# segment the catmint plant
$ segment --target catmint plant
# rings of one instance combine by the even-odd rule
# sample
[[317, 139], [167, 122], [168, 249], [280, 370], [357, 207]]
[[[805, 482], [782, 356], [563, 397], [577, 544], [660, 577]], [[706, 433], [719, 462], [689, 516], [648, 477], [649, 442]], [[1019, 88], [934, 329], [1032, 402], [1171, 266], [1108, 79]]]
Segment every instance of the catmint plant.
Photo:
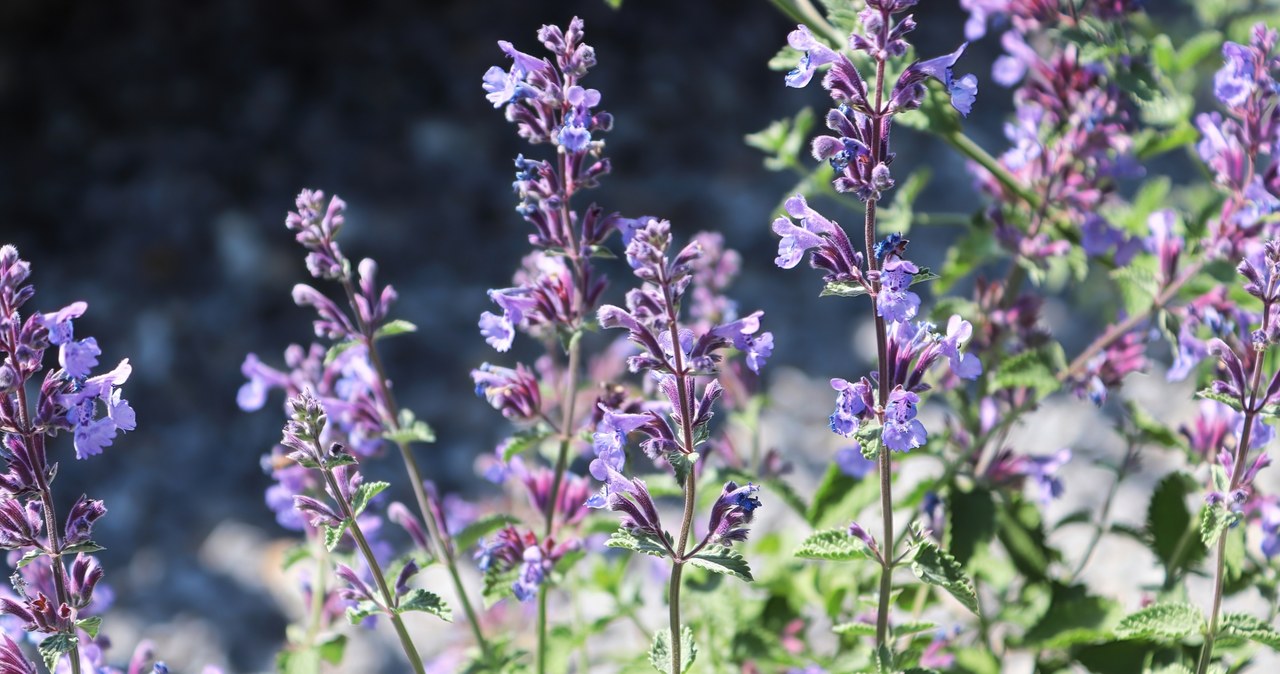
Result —
[[[95, 602], [95, 593], [105, 573], [92, 553], [102, 549], [93, 539], [93, 524], [107, 512], [102, 501], [80, 496], [61, 520], [57, 515], [51, 488], [59, 464], [49, 458], [47, 442], [64, 432], [70, 435], [77, 460], [101, 454], [119, 434], [136, 428], [135, 413], [120, 391], [132, 371], [127, 358], [111, 371], [93, 375], [102, 351], [94, 337], [75, 338], [74, 324], [88, 310], [86, 302], [75, 302], [52, 313], [20, 313], [35, 294], [34, 286], [28, 284], [30, 266], [12, 245], [0, 246], [0, 352], [6, 357], [0, 367], [0, 421], [7, 472], [0, 476], [0, 547], [10, 551], [9, 561], [17, 570], [11, 578], [14, 596], [0, 598], [0, 612], [17, 619], [36, 644], [49, 671], [65, 668], [72, 674], [98, 671], [84, 666], [84, 658], [101, 652], [98, 644], [102, 602]], [[36, 672], [36, 668], [7, 636], [0, 645], [0, 661], [15, 672]], [[57, 367], [46, 369], [46, 351], [57, 346]]]
[[[294, 302], [315, 309], [314, 333], [331, 345], [290, 346], [284, 355], [289, 371], [275, 370], [250, 353], [241, 368], [248, 381], [240, 389], [236, 402], [248, 412], [263, 407], [270, 389], [281, 388], [288, 397], [289, 422], [282, 445], [264, 457], [263, 464], [278, 482], [267, 490], [266, 501], [284, 527], [304, 531], [312, 544], [308, 554], [318, 562], [306, 589], [312, 606], [303, 642], [293, 644], [287, 657], [313, 662], [326, 644], [330, 650], [343, 642], [321, 635], [333, 622], [328, 607], [335, 596], [347, 605], [346, 618], [358, 624], [377, 614], [390, 618], [414, 671], [426, 671], [399, 617], [406, 611], [426, 611], [447, 619], [448, 613], [439, 597], [422, 589], [411, 589], [406, 583], [429, 558], [445, 564], [485, 662], [491, 654], [459, 573], [456, 554], [439, 500], [420, 472], [411, 444], [435, 440], [431, 429], [397, 404], [376, 343], [381, 338], [414, 331], [412, 324], [390, 318], [390, 308], [397, 296], [391, 286], [378, 286], [376, 262], [368, 258], [353, 266], [335, 240], [345, 222], [345, 202], [317, 191], [303, 190], [285, 223], [307, 251], [306, 266], [314, 278], [336, 282], [346, 299], [346, 309], [311, 285], [299, 284], [293, 290]], [[363, 481], [357, 464], [382, 456], [387, 443], [397, 446], [416, 498], [418, 515], [410, 514], [403, 505], [381, 506], [375, 498], [389, 484]], [[389, 546], [372, 538], [386, 517], [406, 529], [419, 552], [428, 558], [397, 560], [395, 584], [379, 570], [392, 561]], [[351, 566], [328, 557], [348, 537], [356, 544], [359, 562]], [[329, 586], [325, 579], [331, 567], [344, 587]]]
[[[953, 107], [965, 116], [971, 112], [978, 84], [974, 75], [957, 76], [952, 72], [965, 46], [948, 55], [910, 63], [891, 86], [886, 75], [891, 59], [905, 55], [908, 45], [904, 37], [916, 27], [913, 15], [898, 16], [915, 4], [914, 0], [870, 0], [859, 15], [862, 27], [847, 38], [850, 51], [864, 53], [875, 74], [870, 84], [847, 54], [829, 47], [802, 24], [788, 36], [788, 44], [804, 53], [798, 66], [785, 77], [787, 86], [804, 87], [820, 65], [830, 66], [821, 82], [836, 105], [825, 118], [832, 135], [819, 136], [811, 142], [814, 159], [827, 162], [835, 171], [833, 186], [838, 193], [852, 193], [865, 204], [864, 228], [857, 246], [840, 226], [812, 208], [800, 194], [787, 200], [784, 215], [773, 222], [773, 231], [781, 237], [776, 264], [785, 269], [794, 268], [808, 252], [811, 266], [821, 271], [829, 294], [870, 297], [876, 337], [876, 370], [854, 381], [834, 377], [830, 382], [837, 395], [829, 427], [840, 436], [856, 438], [865, 457], [878, 461], [883, 528], [879, 542], [857, 523], [851, 525], [844, 547], [863, 550], [881, 566], [878, 608], [875, 617], [876, 648], [888, 655], [893, 570], [902, 562], [894, 537], [891, 452], [909, 452], [925, 446], [930, 435], [918, 417], [919, 394], [931, 388], [924, 375], [936, 364], [947, 363], [952, 377], [972, 379], [982, 373], [981, 362], [961, 349], [972, 336], [972, 326], [958, 315], [951, 317], [944, 332], [917, 318], [921, 300], [910, 288], [930, 275], [907, 257], [908, 240], [895, 233], [876, 241], [877, 203], [896, 184], [889, 167], [895, 158], [889, 142], [894, 116], [919, 108], [927, 94], [926, 83], [934, 79], [945, 86]], [[914, 566], [924, 580], [958, 588], [958, 593], [972, 595], [972, 588], [959, 576], [940, 583], [938, 575], [921, 572], [922, 564], [917, 560]], [[943, 559], [937, 547], [921, 539], [917, 544], [915, 560], [928, 555], [934, 562]], [[955, 566], [941, 567], [954, 577]]]
[[[515, 286], [488, 292], [501, 314], [485, 311], [478, 322], [483, 338], [500, 353], [510, 350], [518, 330], [544, 343], [548, 355], [534, 368], [519, 363], [513, 368], [484, 364], [472, 373], [477, 393], [505, 416], [525, 427], [524, 440], [516, 439], [507, 444], [508, 449], [555, 436], [559, 443], [548, 479], [525, 480], [541, 521], [535, 530], [505, 529], [502, 538], [485, 544], [480, 563], [488, 572], [507, 572], [519, 568], [511, 589], [521, 601], [537, 599], [538, 611], [536, 671], [546, 672], [548, 581], [559, 560], [579, 543], [568, 527], [579, 506], [561, 499], [566, 486], [571, 490], [583, 479], [568, 472], [574, 440], [593, 410], [579, 405], [582, 363], [582, 336], [607, 284], [595, 265], [619, 219], [593, 203], [580, 214], [571, 203], [578, 192], [594, 187], [611, 169], [600, 136], [612, 128], [612, 115], [599, 109], [601, 92], [582, 86], [583, 79], [596, 63], [595, 50], [584, 42], [584, 23], [576, 16], [565, 29], [545, 24], [537, 37], [552, 58], [538, 57], [518, 50], [507, 40], [497, 44], [512, 62], [507, 68], [493, 66], [482, 76], [486, 98], [516, 126], [518, 135], [532, 144], [554, 147], [554, 158], [543, 160], [516, 156], [514, 190], [518, 199], [517, 212], [534, 227], [528, 241], [534, 248], [515, 276]], [[506, 464], [513, 453], [503, 449], [499, 464]], [[544, 387], [552, 396], [543, 400]]]

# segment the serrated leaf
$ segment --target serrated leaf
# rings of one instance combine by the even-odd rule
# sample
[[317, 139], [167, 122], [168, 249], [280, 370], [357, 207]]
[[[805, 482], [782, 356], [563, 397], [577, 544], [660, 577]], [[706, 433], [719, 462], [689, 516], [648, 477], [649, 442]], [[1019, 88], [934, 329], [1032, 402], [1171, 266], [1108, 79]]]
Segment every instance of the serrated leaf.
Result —
[[647, 534], [638, 535], [633, 531], [619, 527], [605, 543], [607, 547], [620, 548], [642, 553], [657, 557], [668, 557], [667, 547], [663, 545], [651, 535]]
[[346, 611], [346, 616], [349, 622], [354, 625], [358, 625], [369, 617], [383, 612], [382, 607], [374, 601], [366, 600], [358, 603], [354, 606], [349, 606]]
[[1239, 520], [1240, 515], [1232, 512], [1219, 505], [1206, 504], [1202, 511], [1200, 528], [1201, 538], [1206, 548], [1212, 547], [1227, 528]]
[[520, 430], [507, 439], [502, 447], [502, 462], [508, 462], [516, 456], [536, 446], [552, 435], [551, 430], [543, 426], [537, 426], [533, 428]]
[[1084, 644], [1097, 643], [1109, 640], [1111, 629], [1120, 617], [1120, 608], [1115, 602], [1109, 599], [1088, 594], [1086, 588], [1080, 585], [1070, 586], [1054, 583], [1050, 604], [1042, 617], [1024, 634], [1023, 641], [1043, 649], [1061, 649]]
[[483, 576], [482, 597], [491, 605], [512, 594], [511, 586], [518, 577], [519, 573], [519, 566], [503, 571], [499, 571], [496, 566], [492, 566]]
[[1143, 439], [1168, 448], [1177, 448], [1182, 446], [1179, 436], [1171, 429], [1141, 408], [1137, 403], [1131, 400], [1126, 400], [1125, 405], [1130, 420], [1141, 435]]
[[[819, 296], [824, 297], [832, 296], [843, 297], [857, 297], [868, 295], [869, 291], [863, 284], [845, 281], [831, 281], [825, 285]], [[922, 267], [913, 276], [909, 286], [936, 280], [941, 277], [926, 267]]]
[[343, 634], [334, 634], [317, 645], [316, 650], [320, 658], [329, 663], [336, 665], [341, 663], [345, 653], [345, 649], [349, 638]]
[[478, 518], [458, 532], [453, 538], [456, 548], [463, 551], [468, 550], [474, 546], [484, 537], [502, 528], [507, 525], [519, 523], [519, 518], [503, 513], [497, 513]]
[[1237, 637], [1258, 643], [1280, 652], [1280, 632], [1273, 626], [1251, 615], [1240, 613], [1228, 613], [1223, 618], [1219, 633], [1220, 635]]
[[375, 482], [367, 482], [360, 484], [353, 496], [352, 501], [352, 508], [354, 515], [358, 517], [367, 507], [370, 501], [379, 494], [390, 486], [389, 482], [377, 481]]
[[833, 632], [842, 636], [869, 637], [875, 637], [877, 630], [876, 625], [862, 622], [845, 623], [837, 624], [832, 627]]
[[333, 344], [326, 352], [324, 360], [324, 365], [330, 365], [343, 353], [349, 349], [360, 344], [359, 340], [352, 339]]
[[447, 622], [452, 622], [451, 611], [446, 603], [438, 595], [420, 588], [416, 588], [400, 599], [395, 609], [396, 613], [400, 614], [408, 612], [425, 612], [436, 616]]
[[923, 540], [916, 544], [916, 549], [912, 562], [912, 571], [920, 580], [945, 590], [977, 616], [979, 611], [976, 593], [972, 584], [964, 574], [963, 568], [951, 554], [939, 548], [933, 543], [927, 540]]
[[397, 444], [408, 444], [416, 442], [425, 443], [433, 443], [437, 440], [434, 431], [427, 423], [417, 419], [411, 410], [402, 409], [399, 414], [397, 429], [388, 431], [383, 434], [384, 438]]
[[1057, 390], [1061, 386], [1048, 360], [1048, 355], [1041, 350], [1027, 350], [1010, 357], [1001, 362], [992, 377], [992, 383], [997, 389], [1016, 388], [1031, 388], [1036, 390], [1038, 397], [1042, 398]]
[[101, 616], [93, 616], [77, 620], [75, 623], [78, 628], [85, 631], [89, 635], [91, 639], [96, 639], [101, 628], [102, 620]]
[[46, 637], [39, 645], [38, 649], [44, 661], [50, 672], [54, 672], [58, 660], [78, 644], [78, 638], [75, 634], [57, 633]]
[[687, 559], [685, 563], [719, 574], [732, 575], [749, 582], [754, 580], [750, 571], [748, 563], [742, 555], [731, 548], [722, 546], [709, 546], [697, 554]]
[[1149, 606], [1124, 618], [1115, 629], [1115, 635], [1125, 639], [1144, 639], [1162, 641], [1179, 641], [1204, 630], [1204, 618], [1199, 608], [1186, 603], [1163, 603]]
[[[1167, 578], [1174, 576], [1200, 559], [1204, 553], [1204, 549], [1198, 537], [1188, 536], [1188, 530], [1196, 526], [1186, 504], [1188, 495], [1199, 490], [1199, 486], [1194, 479], [1184, 473], [1174, 472], [1163, 478], [1154, 491], [1148, 507], [1146, 525], [1150, 547], [1165, 569]], [[1188, 550], [1186, 546], [1194, 546], [1194, 550]]]
[[1159, 292], [1159, 283], [1154, 272], [1140, 265], [1136, 263], [1115, 269], [1110, 274], [1112, 279], [1115, 283], [1122, 299], [1125, 310], [1128, 315], [1146, 314], [1152, 307]]
[[1216, 392], [1211, 389], [1206, 388], [1197, 392], [1196, 396], [1202, 398], [1219, 402], [1228, 405], [1234, 410], [1238, 412], [1242, 411], [1241, 401], [1233, 396], [1223, 393]]
[[855, 561], [872, 559], [873, 555], [867, 544], [860, 539], [849, 534], [848, 529], [830, 529], [817, 532], [807, 537], [795, 551], [794, 556], [801, 558], [829, 561]]
[[65, 554], [90, 554], [105, 550], [105, 548], [92, 541], [88, 541], [74, 545], [65, 547], [62, 552]]
[[951, 523], [949, 547], [951, 553], [962, 566], [967, 566], [979, 548], [985, 548], [996, 535], [996, 508], [991, 492], [982, 488], [976, 488], [969, 491], [962, 491], [953, 487], [950, 492], [947, 512]]
[[[659, 672], [663, 674], [671, 674], [673, 658], [670, 629], [659, 629], [654, 635], [649, 654], [651, 664]], [[681, 627], [680, 654], [680, 672], [687, 672], [696, 658], [697, 652], [696, 644], [694, 643], [692, 629], [686, 624]]]
[[407, 320], [399, 319], [389, 321], [380, 327], [379, 327], [374, 336], [374, 340], [418, 331], [417, 326]]
[[899, 637], [906, 636], [928, 632], [934, 632], [939, 628], [936, 623], [924, 621], [918, 621], [914, 622], [907, 622], [891, 627], [892, 636]]
[[335, 549], [341, 540], [343, 535], [349, 524], [349, 520], [345, 520], [336, 527], [324, 526], [324, 542], [327, 550], [331, 552]]
[[21, 569], [37, 559], [43, 554], [43, 550], [37, 548], [30, 550], [23, 554], [16, 564], [15, 569]]

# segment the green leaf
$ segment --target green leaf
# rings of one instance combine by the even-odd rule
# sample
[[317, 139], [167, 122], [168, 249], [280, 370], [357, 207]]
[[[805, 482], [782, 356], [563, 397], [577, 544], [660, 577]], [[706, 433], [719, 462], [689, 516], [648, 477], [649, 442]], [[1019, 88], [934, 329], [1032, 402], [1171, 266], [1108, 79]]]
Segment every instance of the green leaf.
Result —
[[371, 600], [360, 601], [356, 606], [349, 606], [346, 611], [346, 617], [351, 624], [357, 625], [367, 618], [376, 614], [383, 613], [383, 609], [381, 605]]
[[307, 648], [299, 650], [283, 650], [278, 653], [276, 659], [276, 671], [281, 674], [314, 674], [320, 670], [321, 664], [320, 654], [315, 649]]
[[345, 634], [334, 634], [317, 645], [316, 649], [320, 658], [329, 663], [335, 665], [340, 664], [344, 656], [348, 638]]
[[1018, 498], [1008, 503], [1006, 507], [998, 509], [997, 515], [998, 535], [1013, 564], [1021, 574], [1032, 579], [1045, 579], [1051, 560], [1056, 557], [1047, 544], [1040, 513], [1037, 507]]
[[793, 555], [800, 558], [830, 561], [856, 561], [870, 559], [874, 557], [867, 544], [860, 539], [849, 534], [848, 529], [832, 529], [817, 532], [806, 538]]
[[1176, 61], [1170, 69], [1173, 73], [1185, 72], [1195, 67], [1202, 61], [1212, 55], [1220, 49], [1223, 42], [1223, 35], [1216, 31], [1210, 30], [1196, 35], [1184, 41], [1177, 54]]
[[[620, 548], [642, 553], [657, 557], [668, 557], [667, 547], [663, 545], [650, 534], [638, 535], [631, 530], [619, 527], [605, 543], [607, 547]], [[665, 535], [670, 539], [669, 533]]]
[[535, 427], [518, 431], [505, 441], [502, 447], [502, 461], [508, 462], [517, 455], [522, 453], [536, 446], [553, 435], [549, 428], [540, 425]]
[[43, 550], [36, 548], [37, 549], [28, 550], [18, 561], [15, 568], [20, 569], [34, 561], [43, 554]]
[[1251, 615], [1240, 613], [1228, 613], [1223, 618], [1219, 633], [1220, 635], [1236, 637], [1258, 643], [1276, 651], [1280, 651], [1280, 632], [1273, 626]]
[[891, 627], [891, 632], [894, 637], [899, 637], [936, 631], [938, 627], [936, 623], [924, 621], [919, 621], [915, 622], [907, 622]]
[[[672, 670], [673, 658], [670, 629], [661, 629], [654, 633], [653, 640], [649, 654], [650, 662], [657, 671], [663, 674], [669, 674]], [[680, 672], [687, 672], [695, 660], [697, 653], [697, 649], [693, 639], [692, 629], [686, 624], [681, 627], [680, 651]]]
[[352, 339], [333, 344], [327, 351], [324, 360], [324, 365], [330, 365], [343, 353], [347, 350], [359, 344], [359, 340]]
[[1234, 524], [1240, 519], [1240, 514], [1232, 512], [1221, 506], [1221, 504], [1216, 505], [1206, 504], [1202, 511], [1200, 528], [1201, 538], [1206, 548], [1212, 547], [1227, 528]]
[[61, 633], [56, 633], [44, 639], [39, 645], [38, 649], [50, 673], [54, 671], [58, 660], [78, 644], [78, 638], [75, 634]]
[[930, 87], [928, 94], [924, 98], [918, 110], [901, 113], [895, 116], [894, 122], [914, 129], [944, 136], [961, 132], [959, 113], [951, 106], [950, 95], [935, 87]]
[[1202, 398], [1216, 401], [1227, 405], [1238, 412], [1242, 411], [1242, 406], [1240, 400], [1233, 396], [1223, 393], [1216, 392], [1211, 389], [1207, 388], [1197, 392], [1196, 396]]
[[436, 439], [435, 433], [427, 423], [416, 419], [414, 414], [409, 409], [401, 409], [399, 416], [397, 429], [388, 431], [383, 434], [384, 438], [397, 444], [410, 444], [415, 442], [426, 443], [434, 443]]
[[400, 319], [396, 319], [388, 322], [378, 328], [374, 335], [374, 340], [418, 331], [417, 326], [408, 321]]
[[685, 563], [719, 574], [732, 575], [749, 582], [754, 580], [750, 571], [748, 563], [742, 555], [729, 547], [719, 546], [708, 546], [697, 554], [687, 559]]
[[518, 577], [519, 573], [519, 566], [500, 572], [495, 565], [485, 572], [483, 579], [482, 596], [487, 602], [489, 606], [512, 594], [511, 586]]
[[862, 622], [854, 622], [850, 623], [843, 623], [832, 626], [832, 631], [841, 636], [866, 637], [875, 637], [877, 630], [876, 625]]
[[777, 120], [761, 131], [747, 135], [744, 140], [748, 146], [756, 148], [768, 155], [764, 161], [765, 167], [773, 172], [801, 166], [800, 158], [807, 148], [809, 133], [814, 123], [814, 112], [812, 108], [806, 107], [799, 111], [794, 118]]
[[324, 542], [327, 550], [331, 552], [335, 549], [341, 540], [344, 533], [350, 523], [349, 520], [345, 520], [336, 527], [324, 526]]
[[79, 553], [90, 554], [104, 550], [105, 548], [92, 541], [89, 541], [66, 547], [62, 551], [63, 554], [77, 554]]
[[1133, 264], [1113, 270], [1110, 275], [1115, 283], [1122, 299], [1125, 310], [1128, 315], [1146, 314], [1152, 307], [1159, 292], [1159, 284], [1153, 270], [1146, 268], [1134, 260]]
[[390, 486], [387, 482], [378, 481], [376, 482], [367, 482], [360, 484], [353, 496], [352, 503], [352, 510], [355, 516], [359, 516], [365, 510], [372, 499]]
[[[1174, 472], [1163, 478], [1154, 491], [1148, 507], [1146, 525], [1150, 546], [1157, 558], [1164, 566], [1167, 577], [1175, 576], [1182, 570], [1191, 566], [1204, 556], [1205, 550], [1198, 537], [1188, 536], [1189, 530], [1196, 526], [1191, 514], [1187, 507], [1187, 496], [1200, 490], [1198, 483], [1190, 476], [1180, 472]], [[1191, 545], [1194, 549], [1184, 549]]]
[[284, 552], [281, 570], [287, 570], [299, 562], [312, 557], [312, 550], [306, 545], [295, 545]]
[[917, 543], [912, 562], [912, 571], [920, 580], [944, 589], [977, 616], [979, 610], [976, 593], [971, 583], [964, 574], [962, 566], [951, 554], [939, 548], [933, 543], [927, 540], [923, 540]]
[[950, 490], [948, 514], [950, 521], [950, 552], [962, 566], [967, 566], [977, 550], [981, 547], [985, 548], [996, 535], [996, 508], [991, 492], [983, 488], [976, 488], [969, 491], [962, 491], [954, 487]]
[[925, 166], [911, 173], [909, 177], [896, 187], [892, 203], [882, 210], [878, 216], [877, 227], [882, 233], [889, 232], [908, 233], [912, 224], [914, 213], [914, 203], [931, 179], [932, 171]]
[[436, 616], [447, 622], [452, 622], [451, 611], [448, 606], [438, 595], [420, 588], [415, 588], [399, 600], [394, 612], [399, 614], [409, 612], [425, 612]]
[[455, 545], [458, 550], [465, 551], [473, 547], [484, 537], [500, 529], [509, 524], [519, 523], [519, 518], [503, 513], [496, 513], [479, 518], [468, 525], [453, 537]]
[[854, 436], [859, 444], [860, 450], [864, 458], [870, 461], [877, 461], [879, 454], [883, 449], [882, 426], [878, 424], [867, 423], [860, 426], [855, 433]]
[[1120, 618], [1121, 609], [1113, 600], [1088, 594], [1087, 589], [1083, 585], [1067, 586], [1055, 583], [1052, 592], [1050, 606], [1043, 616], [1023, 636], [1024, 643], [1032, 644], [1041, 649], [1060, 649], [1083, 644], [1096, 643], [1109, 640], [1111, 629]]
[[948, 249], [940, 270], [941, 277], [936, 287], [937, 294], [946, 293], [953, 285], [987, 261], [999, 255], [1000, 250], [990, 230], [982, 227], [980, 223], [976, 223]]
[[1042, 349], [1024, 351], [1008, 358], [1001, 362], [992, 377], [992, 384], [998, 389], [1023, 388], [1031, 388], [1036, 390], [1037, 396], [1042, 398], [1057, 390], [1061, 385], [1054, 373], [1049, 354]]
[[1140, 407], [1133, 400], [1126, 400], [1125, 406], [1132, 423], [1144, 440], [1169, 448], [1177, 448], [1182, 447], [1182, 443], [1176, 433]]
[[75, 623], [77, 627], [85, 631], [89, 635], [91, 639], [96, 639], [100, 630], [102, 619], [99, 615], [77, 620]]
[[1142, 639], [1160, 641], [1179, 641], [1204, 630], [1204, 618], [1199, 608], [1186, 603], [1163, 603], [1152, 605], [1126, 617], [1115, 627], [1115, 634], [1124, 639]]
[[685, 485], [689, 474], [700, 455], [697, 451], [693, 452], [687, 454], [679, 450], [675, 450], [664, 453], [664, 455], [672, 469], [678, 485]]
[[[869, 290], [861, 283], [842, 281], [833, 281], [827, 283], [820, 293], [820, 297], [834, 296], [843, 297], [857, 297], [869, 294]], [[913, 277], [910, 285], [937, 280], [940, 276], [931, 272], [930, 268], [922, 267]]]

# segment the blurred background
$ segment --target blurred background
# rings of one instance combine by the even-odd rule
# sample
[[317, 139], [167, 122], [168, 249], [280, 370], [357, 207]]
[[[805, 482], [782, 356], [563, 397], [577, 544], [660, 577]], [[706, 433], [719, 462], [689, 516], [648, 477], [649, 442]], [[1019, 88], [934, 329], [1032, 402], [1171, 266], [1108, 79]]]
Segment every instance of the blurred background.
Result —
[[[272, 0], [73, 2], [69, 0], [7, 0], [0, 9], [0, 239], [15, 244], [33, 267], [38, 309], [51, 310], [80, 298], [91, 305], [76, 334], [97, 336], [105, 365], [130, 357], [135, 373], [124, 391], [138, 412], [139, 427], [93, 461], [74, 462], [68, 442], [56, 449], [63, 465], [55, 491], [64, 506], [82, 492], [105, 500], [110, 512], [96, 533], [118, 602], [106, 624], [120, 661], [140, 636], [158, 639], [187, 668], [213, 661], [236, 673], [267, 670], [287, 624], [278, 599], [263, 582], [261, 551], [287, 536], [261, 501], [268, 483], [258, 459], [278, 438], [282, 418], [279, 393], [259, 413], [245, 414], [234, 405], [240, 364], [249, 351], [278, 366], [286, 344], [311, 340], [310, 314], [290, 302], [292, 284], [310, 280], [283, 218], [302, 186], [339, 194], [350, 204], [341, 246], [351, 258], [373, 257], [401, 296], [394, 313], [419, 325], [419, 333], [388, 342], [388, 360], [402, 402], [436, 427], [439, 443], [419, 450], [444, 489], [476, 497], [490, 488], [474, 477], [474, 457], [491, 449], [506, 427], [485, 403], [471, 395], [470, 369], [495, 355], [475, 329], [489, 287], [505, 287], [527, 246], [510, 187], [514, 154], [530, 151], [483, 95], [480, 76], [490, 65], [505, 64], [497, 39], [537, 54], [536, 28], [581, 15], [600, 64], [587, 79], [617, 120], [606, 147], [615, 171], [591, 197], [610, 210], [670, 218], [680, 239], [702, 229], [720, 230], [745, 258], [736, 296], [764, 309], [778, 346], [772, 363], [817, 375], [848, 367], [856, 321], [817, 303], [818, 275], [785, 276], [773, 266], [772, 212], [796, 176], [767, 172], [742, 137], [806, 105], [823, 106], [820, 87], [792, 91], [766, 65], [794, 26], [766, 2], [629, 0], [616, 12], [600, 0], [481, 2]], [[970, 213], [979, 203], [960, 158], [929, 137], [902, 131], [894, 140], [905, 171], [927, 162], [935, 172], [920, 209]], [[999, 128], [1010, 94], [985, 81], [999, 46], [990, 38], [970, 47], [960, 68], [984, 79], [970, 134], [997, 154], [1005, 145]], [[961, 41], [964, 16], [955, 1], [921, 3], [916, 42], [927, 57], [951, 50]], [[938, 227], [912, 248], [939, 252], [954, 233]]]

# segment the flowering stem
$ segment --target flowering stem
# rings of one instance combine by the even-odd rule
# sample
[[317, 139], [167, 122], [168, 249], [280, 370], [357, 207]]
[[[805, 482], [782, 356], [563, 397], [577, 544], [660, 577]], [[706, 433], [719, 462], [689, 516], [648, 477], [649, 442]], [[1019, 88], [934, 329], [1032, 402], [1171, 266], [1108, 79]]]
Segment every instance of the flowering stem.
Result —
[[[438, 548], [437, 557], [443, 559], [452, 579], [459, 602], [463, 608], [484, 661], [488, 662], [491, 657], [490, 647], [481, 630], [479, 620], [461, 580], [448, 531], [438, 526], [429, 504], [422, 475], [408, 442], [399, 441], [395, 443], [400, 452], [423, 519], [429, 532], [430, 539], [436, 542]], [[366, 324], [356, 309], [354, 315], [371, 364], [376, 374], [378, 391], [384, 406], [385, 423], [391, 431], [400, 431], [398, 404], [387, 383], [388, 379], [376, 345], [374, 327]], [[341, 280], [350, 305], [354, 311], [358, 306], [354, 287], [349, 276], [344, 276]]]
[[[677, 539], [669, 592], [669, 621], [671, 652], [671, 674], [682, 674], [681, 669], [680, 593], [682, 573], [695, 505], [696, 483], [695, 465], [687, 461], [684, 485], [684, 506], [680, 531]], [[662, 279], [667, 308], [667, 315], [674, 358], [674, 375], [676, 379], [683, 446], [686, 457], [697, 457], [694, 442], [694, 405], [691, 387], [692, 379], [687, 377], [679, 335], [678, 314], [670, 284], [666, 279]]]
[[[563, 477], [567, 469], [569, 449], [572, 438], [572, 424], [576, 399], [580, 352], [580, 340], [581, 332], [575, 332], [570, 339], [568, 346], [568, 360], [562, 409], [561, 436], [556, 464], [554, 469], [552, 485], [545, 515], [543, 538], [544, 542], [552, 535]], [[537, 669], [538, 674], [544, 674], [546, 670], [548, 583], [543, 583], [539, 585], [537, 631], [538, 636]]]
[[[395, 611], [397, 600], [386, 582], [383, 572], [356, 519], [356, 515], [347, 499], [343, 495], [330, 467], [321, 468], [327, 484], [348, 523], [348, 528], [366, 562], [385, 603], [385, 610], [398, 635], [407, 658], [417, 674], [425, 674], [425, 669], [420, 657], [399, 615]], [[317, 441], [316, 446], [319, 453], [319, 446]]]
[[949, 133], [942, 134], [942, 138], [963, 154], [980, 165], [989, 172], [1007, 189], [1035, 209], [1043, 207], [1043, 201], [1039, 195], [1029, 189], [1003, 167], [996, 158], [992, 156], [984, 149], [961, 131], [956, 130]]
[[[51, 565], [56, 594], [60, 604], [70, 604], [67, 586], [66, 571], [61, 559], [62, 547], [58, 531], [56, 514], [47, 472], [43, 468], [34, 472], [41, 499], [49, 545], [47, 552]], [[44, 437], [32, 427], [25, 386], [17, 386], [19, 423], [28, 447], [34, 449], [38, 456], [45, 457]], [[81, 674], [81, 665], [77, 639], [73, 641], [68, 655], [72, 674]], [[10, 352], [20, 343], [17, 327], [17, 321], [13, 321], [10, 326], [9, 334]], [[6, 306], [4, 315], [14, 315], [14, 311]]]
[[325, 573], [328, 567], [328, 550], [319, 535], [313, 535], [310, 540], [314, 548], [313, 553], [317, 561], [315, 578], [312, 589], [312, 597], [308, 627], [305, 642], [306, 647], [311, 648], [315, 646], [315, 642], [321, 627], [327, 592], [325, 586]]
[[[1228, 490], [1224, 495], [1228, 500], [1238, 487], [1246, 472], [1246, 462], [1251, 443], [1252, 429], [1256, 417], [1259, 400], [1258, 390], [1261, 380], [1265, 351], [1255, 351], [1248, 393], [1243, 395], [1245, 406], [1244, 411], [1243, 428], [1239, 442], [1235, 452]], [[1206, 674], [1212, 657], [1215, 638], [1218, 631], [1225, 572], [1225, 559], [1228, 531], [1223, 531], [1219, 536], [1217, 543], [1214, 583], [1214, 592], [1211, 615], [1196, 674]], [[1270, 307], [1264, 305], [1262, 331], [1266, 332], [1269, 326]]]

